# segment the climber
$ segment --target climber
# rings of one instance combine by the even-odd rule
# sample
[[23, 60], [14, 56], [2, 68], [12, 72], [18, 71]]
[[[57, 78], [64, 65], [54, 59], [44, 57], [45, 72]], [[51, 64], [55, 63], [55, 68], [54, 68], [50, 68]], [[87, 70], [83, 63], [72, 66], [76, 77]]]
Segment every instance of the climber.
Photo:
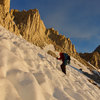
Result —
[[69, 64], [70, 64], [70, 59], [71, 61], [70, 56], [66, 53], [60, 53], [60, 58], [57, 58], [57, 60], [62, 60], [63, 63], [59, 66], [61, 66], [62, 72], [64, 72], [65, 75], [66, 73], [66, 65]]

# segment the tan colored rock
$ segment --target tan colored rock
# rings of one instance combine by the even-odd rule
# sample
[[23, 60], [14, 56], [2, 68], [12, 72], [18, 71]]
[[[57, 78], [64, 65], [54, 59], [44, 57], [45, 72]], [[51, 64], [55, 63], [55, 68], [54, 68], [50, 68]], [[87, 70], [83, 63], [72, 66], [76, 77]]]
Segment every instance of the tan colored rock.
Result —
[[20, 33], [24, 38], [24, 39], [28, 40], [28, 41], [33, 43], [37, 45], [44, 45], [44, 41], [46, 28], [43, 22], [40, 17], [39, 11], [36, 9], [32, 10], [24, 11], [26, 10], [24, 10], [20, 12], [21, 11], [15, 10], [11, 10], [11, 16], [14, 16], [14, 20], [17, 26], [20, 31]]
[[100, 53], [96, 51], [91, 53], [86, 53], [82, 54], [81, 52], [80, 56], [84, 59], [89, 62], [97, 68], [100, 68]]
[[56, 58], [58, 57], [53, 51], [49, 50], [47, 53], [52, 56]]
[[15, 34], [19, 35], [19, 31], [16, 25], [13, 20], [13, 16], [12, 18], [9, 12], [10, 6], [10, 0], [0, 0], [0, 24], [7, 29], [12, 32], [17, 33]]
[[[59, 35], [58, 31], [56, 31], [52, 28], [48, 29], [47, 28], [46, 33], [47, 37], [50, 39], [55, 46], [55, 48], [58, 48], [59, 46], [59, 49], [63, 49], [60, 51], [67, 52], [72, 54], [76, 54], [76, 50], [74, 44], [73, 46], [69, 38], [67, 38], [63, 35]], [[56, 50], [57, 50], [58, 49], [56, 49]]]
[[5, 13], [9, 12], [10, 8], [10, 0], [1, 0], [3, 1], [4, 9]]
[[10, 8], [10, 0], [0, 0], [0, 11], [3, 15], [9, 12]]

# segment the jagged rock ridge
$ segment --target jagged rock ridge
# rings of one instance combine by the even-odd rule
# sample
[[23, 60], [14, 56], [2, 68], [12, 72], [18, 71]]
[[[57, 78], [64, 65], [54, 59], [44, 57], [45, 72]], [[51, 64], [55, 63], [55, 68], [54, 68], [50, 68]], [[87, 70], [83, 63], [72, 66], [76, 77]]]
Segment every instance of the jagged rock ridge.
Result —
[[55, 46], [56, 50], [64, 52], [67, 52], [71, 54], [71, 53], [76, 54], [76, 51], [74, 45], [72, 45], [71, 41], [69, 41], [71, 40], [62, 35], [59, 35], [58, 32], [51, 28], [52, 29], [46, 29], [46, 28], [43, 22], [40, 17], [39, 11], [37, 9], [25, 11], [26, 10], [21, 11], [15, 10], [12, 9], [9, 14], [10, 4], [10, 0], [1, 0], [0, 5], [1, 12], [5, 13], [3, 14], [1, 14], [0, 17], [1, 17], [0, 24], [12, 32], [16, 33], [17, 35], [21, 34], [23, 38], [32, 43], [38, 46], [42, 47], [48, 44], [53, 44]]
[[[76, 53], [75, 47], [72, 44], [70, 40], [63, 36], [56, 34], [57, 31], [50, 29], [46, 29], [46, 28], [43, 22], [40, 17], [39, 11], [37, 9], [26, 11], [24, 10], [20, 12], [21, 11], [15, 10], [11, 10], [10, 14], [9, 12], [10, 6], [10, 0], [1, 0], [0, 3], [0, 12], [1, 10], [0, 17], [0, 24], [12, 32], [16, 33], [17, 35], [21, 34], [23, 38], [24, 38], [28, 41], [34, 43], [34, 44], [39, 46], [42, 47], [46, 45], [44, 44], [50, 44], [50, 43], [54, 45], [55, 45], [56, 49], [60, 48], [59, 49], [59, 50], [61, 49], [68, 52], [75, 53]], [[61, 42], [58, 41], [62, 40], [61, 41]]]
[[56, 50], [66, 52], [72, 53], [76, 53], [76, 51], [74, 45], [72, 45], [71, 41], [64, 36], [63, 35], [59, 35], [58, 31], [56, 31], [52, 28], [48, 29], [47, 30], [43, 22], [40, 17], [39, 11], [36, 9], [32, 10], [24, 11], [26, 10], [24, 10], [20, 12], [21, 11], [15, 10], [11, 10], [11, 16], [14, 16], [14, 20], [20, 31], [20, 34], [27, 40], [41, 47], [45, 46], [45, 44], [53, 44], [55, 46]]

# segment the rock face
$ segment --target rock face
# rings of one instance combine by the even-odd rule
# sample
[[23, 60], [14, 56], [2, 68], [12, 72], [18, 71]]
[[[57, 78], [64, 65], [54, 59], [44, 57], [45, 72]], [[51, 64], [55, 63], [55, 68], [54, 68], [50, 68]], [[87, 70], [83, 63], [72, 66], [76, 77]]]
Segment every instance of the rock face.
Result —
[[93, 65], [98, 68], [100, 68], [100, 46], [99, 46], [91, 53], [83, 53], [85, 54], [80, 53], [80, 56], [84, 59], [89, 62]]
[[46, 37], [45, 34], [46, 28], [43, 22], [40, 17], [39, 11], [36, 9], [32, 10], [24, 11], [26, 10], [24, 10], [20, 12], [21, 11], [15, 10], [11, 10], [11, 16], [15, 17], [14, 18], [14, 21], [16, 24], [19, 30], [21, 35], [22, 35], [22, 37], [28, 41], [33, 43], [39, 46], [43, 46], [44, 45], [44, 41]]
[[16, 33], [18, 35], [19, 35], [19, 31], [14, 21], [13, 20], [13, 16], [12, 18], [9, 12], [10, 6], [10, 0], [0, 0], [0, 24], [10, 31]]
[[0, 13], [5, 14], [9, 12], [10, 6], [10, 0], [0, 0]]

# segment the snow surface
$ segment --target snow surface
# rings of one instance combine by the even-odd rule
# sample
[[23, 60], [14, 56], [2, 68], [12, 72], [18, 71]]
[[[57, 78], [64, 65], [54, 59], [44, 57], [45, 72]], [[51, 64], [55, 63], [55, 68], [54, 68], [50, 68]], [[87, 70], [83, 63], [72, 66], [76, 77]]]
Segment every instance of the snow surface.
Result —
[[11, 33], [5, 29], [1, 26], [0, 27], [0, 100], [99, 100], [100, 98], [100, 89], [88, 82], [87, 77], [82, 74], [78, 69], [81, 68], [85, 71], [90, 73], [88, 69], [75, 59], [71, 57], [71, 66], [67, 65], [66, 67], [67, 71], [67, 75], [64, 75], [61, 71], [60, 67], [61, 61], [57, 61], [56, 59], [46, 53], [47, 49], [44, 50], [29, 43], [23, 39], [18, 37], [12, 33]]

